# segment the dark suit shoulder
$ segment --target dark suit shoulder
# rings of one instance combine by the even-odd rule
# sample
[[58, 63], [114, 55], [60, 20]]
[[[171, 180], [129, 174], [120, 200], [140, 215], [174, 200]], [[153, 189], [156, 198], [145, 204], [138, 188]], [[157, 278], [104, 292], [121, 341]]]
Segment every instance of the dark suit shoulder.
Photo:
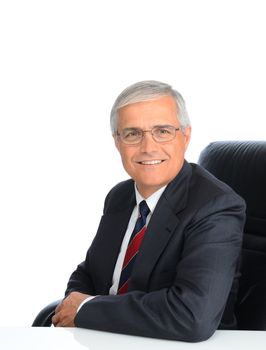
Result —
[[219, 198], [224, 201], [230, 206], [230, 202], [235, 203], [241, 206], [244, 206], [244, 202], [242, 198], [235, 193], [228, 185], [218, 179], [202, 167], [199, 165], [193, 163], [189, 163], [185, 161], [184, 166], [176, 177], [167, 187], [163, 195], [175, 213], [185, 210], [186, 213], [190, 212], [191, 213], [195, 212], [206, 205], [211, 207], [214, 200], [215, 201]]
[[196, 186], [200, 185], [205, 187], [206, 186], [210, 189], [216, 193], [227, 193], [236, 194], [232, 188], [217, 178], [208, 171], [198, 164], [190, 163], [192, 170], [192, 175], [191, 182], [192, 184], [196, 184]]
[[104, 214], [109, 213], [115, 213], [121, 211], [123, 211], [134, 205], [135, 205], [135, 199], [134, 182], [131, 178], [127, 180], [123, 181], [114, 186], [107, 195], [105, 200], [104, 207]]
[[190, 181], [189, 191], [190, 195], [193, 199], [194, 202], [198, 201], [199, 208], [200, 207], [212, 200], [218, 197], [225, 196], [229, 198], [240, 205], [245, 205], [243, 199], [229, 186], [225, 183], [221, 181], [209, 172], [199, 165], [191, 163], [192, 173]]

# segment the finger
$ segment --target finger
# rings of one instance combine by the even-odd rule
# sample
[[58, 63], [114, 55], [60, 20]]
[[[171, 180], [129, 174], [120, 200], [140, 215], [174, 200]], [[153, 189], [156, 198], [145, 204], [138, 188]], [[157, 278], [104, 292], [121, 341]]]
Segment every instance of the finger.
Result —
[[72, 318], [66, 315], [65, 316], [63, 312], [60, 312], [58, 313], [52, 317], [52, 322], [55, 327], [65, 327], [69, 324], [71, 323]]
[[57, 314], [53, 316], [52, 319], [52, 323], [54, 326], [58, 326], [57, 325], [60, 321], [60, 319], [59, 314]]
[[53, 316], [51, 322], [52, 320], [52, 323], [55, 327], [57, 323], [57, 319], [56, 316]]
[[60, 322], [62, 328], [63, 327], [73, 327], [75, 326], [73, 320], [71, 319], [67, 319], [62, 322]]
[[53, 326], [57, 327], [62, 327], [62, 325], [59, 321], [58, 323]]
[[55, 309], [55, 313], [58, 313], [62, 308], [62, 302], [58, 305], [57, 306]]
[[74, 324], [72, 320], [68, 318], [64, 318], [66, 319], [61, 319], [57, 321], [54, 325], [56, 327], [74, 327]]

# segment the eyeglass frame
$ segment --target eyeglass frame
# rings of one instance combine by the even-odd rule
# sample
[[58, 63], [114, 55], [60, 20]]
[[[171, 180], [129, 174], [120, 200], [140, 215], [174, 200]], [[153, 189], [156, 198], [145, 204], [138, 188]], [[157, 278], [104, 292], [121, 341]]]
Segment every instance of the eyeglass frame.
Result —
[[[182, 131], [182, 127], [177, 127], [170, 125], [156, 125], [151, 128], [152, 129], [144, 130], [140, 128], [133, 127], [131, 128], [124, 128], [120, 134], [117, 130], [116, 135], [116, 136], [120, 137], [121, 140], [124, 144], [129, 145], [136, 145], [140, 144], [143, 140], [144, 136], [145, 133], [150, 132], [152, 137], [154, 141], [158, 143], [171, 142], [176, 136], [176, 131]], [[160, 128], [171, 128], [174, 132], [174, 133], [173, 137], [169, 140], [163, 140], [159, 141], [159, 140], [154, 138], [153, 130]], [[137, 142], [130, 143], [126, 142], [125, 141], [121, 135], [121, 133], [127, 129], [130, 130], [135, 130], [139, 132], [140, 132], [141, 136], [140, 140]]]

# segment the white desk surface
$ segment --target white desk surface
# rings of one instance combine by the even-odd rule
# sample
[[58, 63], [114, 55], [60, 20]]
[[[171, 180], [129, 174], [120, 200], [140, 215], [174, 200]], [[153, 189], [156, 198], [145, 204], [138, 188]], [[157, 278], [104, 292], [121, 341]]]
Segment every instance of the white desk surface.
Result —
[[183, 350], [189, 350], [193, 349], [200, 350], [264, 350], [266, 349], [266, 331], [217, 331], [211, 338], [206, 341], [198, 343], [187, 343], [183, 342], [162, 340], [124, 335], [74, 328], [42, 328], [2, 327], [0, 330], [0, 349], [5, 350], [17, 350], [21, 349], [30, 350], [85, 350], [83, 349], [98, 350], [112, 349], [119, 350], [139, 350], [143, 349], [148, 350], [170, 350], [174, 349]]

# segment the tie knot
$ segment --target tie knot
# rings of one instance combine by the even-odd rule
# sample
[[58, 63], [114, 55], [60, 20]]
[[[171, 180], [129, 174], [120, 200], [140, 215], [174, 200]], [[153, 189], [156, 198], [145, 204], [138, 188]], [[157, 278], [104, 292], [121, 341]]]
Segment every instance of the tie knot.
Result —
[[141, 217], [146, 219], [150, 211], [150, 210], [145, 200], [141, 201], [143, 202], [140, 202], [139, 206], [139, 210]]

